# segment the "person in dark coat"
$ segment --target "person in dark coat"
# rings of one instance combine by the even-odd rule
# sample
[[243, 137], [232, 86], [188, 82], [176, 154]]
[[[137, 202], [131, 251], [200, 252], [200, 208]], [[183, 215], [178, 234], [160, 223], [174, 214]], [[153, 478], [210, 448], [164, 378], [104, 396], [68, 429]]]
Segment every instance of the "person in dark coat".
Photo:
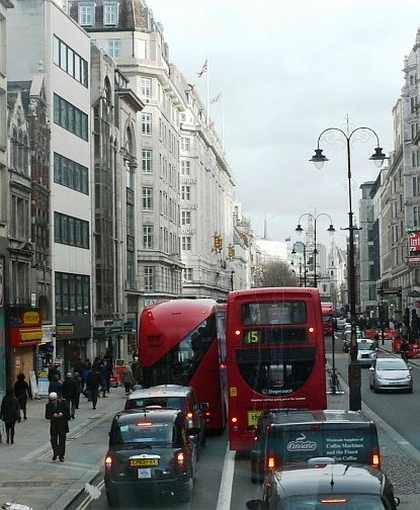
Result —
[[86, 383], [86, 387], [90, 395], [92, 403], [93, 409], [96, 409], [96, 406], [99, 392], [99, 388], [101, 384], [102, 380], [101, 374], [99, 372], [97, 363], [93, 363], [90, 371], [87, 376]]
[[14, 444], [15, 424], [18, 418], [20, 411], [19, 403], [17, 399], [14, 394], [13, 389], [6, 389], [6, 393], [2, 400], [0, 410], [0, 419], [4, 421], [7, 439], [6, 442], [9, 443]]
[[53, 392], [57, 393], [58, 396], [61, 400], [62, 396], [62, 382], [60, 379], [58, 374], [54, 374], [51, 381], [50, 382], [48, 390], [49, 393]]
[[68, 402], [69, 406], [70, 415], [72, 419], [75, 419], [75, 410], [78, 402], [79, 390], [78, 383], [74, 377], [72, 373], [68, 372], [66, 378], [62, 385], [62, 394], [63, 398]]
[[[27, 403], [27, 400], [30, 396], [30, 389], [28, 384], [25, 380], [25, 376], [22, 372], [17, 375], [17, 380], [14, 385], [14, 393], [19, 403], [20, 410], [23, 414], [23, 418], [27, 420], [27, 411], [26, 407]], [[21, 418], [21, 413], [19, 412], [18, 422], [20, 422]]]
[[45, 418], [50, 421], [50, 439], [53, 451], [53, 455], [52, 460], [55, 461], [58, 457], [61, 462], [64, 462], [66, 443], [66, 435], [69, 431], [69, 427], [68, 422], [70, 418], [69, 407], [66, 401], [59, 398], [56, 392], [51, 392], [49, 395], [49, 401], [46, 405], [45, 412]]

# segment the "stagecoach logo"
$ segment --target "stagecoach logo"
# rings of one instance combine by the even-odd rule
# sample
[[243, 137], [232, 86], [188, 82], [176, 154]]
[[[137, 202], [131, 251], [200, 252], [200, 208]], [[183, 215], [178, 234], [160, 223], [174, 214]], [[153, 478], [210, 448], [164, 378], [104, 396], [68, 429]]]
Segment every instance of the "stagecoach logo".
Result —
[[306, 435], [302, 433], [301, 436], [292, 441], [290, 441], [287, 445], [287, 451], [295, 452], [296, 451], [312, 451], [316, 450], [317, 446], [316, 442], [308, 440], [306, 440]]

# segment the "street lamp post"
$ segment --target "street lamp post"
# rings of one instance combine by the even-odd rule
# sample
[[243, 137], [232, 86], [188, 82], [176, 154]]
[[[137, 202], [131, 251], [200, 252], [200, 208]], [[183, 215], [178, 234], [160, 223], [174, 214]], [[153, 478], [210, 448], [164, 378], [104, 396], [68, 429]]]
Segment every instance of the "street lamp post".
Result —
[[[299, 241], [295, 243], [294, 244], [294, 245], [291, 253], [294, 254], [298, 253], [302, 253], [303, 255], [303, 259], [304, 287], [306, 287], [307, 283], [307, 279], [306, 258], [306, 247], [305, 243]], [[299, 282], [300, 286], [302, 286], [301, 270], [300, 268], [299, 275], [300, 275]]]
[[317, 148], [310, 161], [314, 162], [315, 165], [319, 170], [328, 159], [320, 148], [320, 139], [327, 133], [332, 132], [336, 132], [342, 135], [346, 141], [347, 163], [348, 193], [349, 208], [348, 217], [348, 226], [345, 230], [349, 230], [349, 250], [348, 259], [349, 263], [348, 272], [348, 292], [351, 320], [350, 360], [348, 370], [349, 394], [349, 410], [361, 410], [361, 372], [360, 365], [357, 360], [357, 355], [358, 349], [357, 345], [356, 330], [357, 321], [356, 314], [356, 284], [355, 261], [354, 231], [358, 228], [354, 226], [352, 204], [351, 175], [351, 159], [350, 142], [356, 134], [364, 134], [367, 138], [361, 141], [366, 141], [372, 135], [376, 138], [377, 146], [373, 155], [369, 159], [373, 161], [380, 167], [387, 158], [383, 153], [382, 149], [379, 145], [379, 138], [377, 134], [373, 129], [363, 126], [354, 128], [351, 132], [347, 121], [347, 131], [333, 126], [322, 131], [318, 137]]
[[317, 288], [317, 228], [317, 221], [319, 217], [324, 216], [328, 217], [330, 222], [330, 226], [327, 230], [332, 236], [335, 231], [335, 227], [334, 229], [331, 216], [327, 213], [321, 213], [315, 215], [308, 213], [303, 213], [299, 218], [297, 226], [295, 230], [299, 235], [304, 231], [301, 225], [301, 221], [303, 217], [307, 216], [313, 219], [314, 223], [314, 244], [313, 255], [314, 277], [314, 287]]

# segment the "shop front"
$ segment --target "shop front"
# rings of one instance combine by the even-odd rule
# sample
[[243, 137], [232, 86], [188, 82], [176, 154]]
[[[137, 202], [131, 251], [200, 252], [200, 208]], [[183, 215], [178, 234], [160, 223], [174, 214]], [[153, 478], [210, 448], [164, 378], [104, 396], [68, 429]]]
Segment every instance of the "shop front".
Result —
[[43, 336], [42, 325], [42, 317], [40, 309], [34, 309], [10, 307], [9, 312], [9, 336], [10, 346], [9, 379], [8, 384], [13, 385], [19, 373], [23, 373], [28, 381], [30, 380], [30, 373], [35, 370], [36, 358], [36, 347], [42, 343]]

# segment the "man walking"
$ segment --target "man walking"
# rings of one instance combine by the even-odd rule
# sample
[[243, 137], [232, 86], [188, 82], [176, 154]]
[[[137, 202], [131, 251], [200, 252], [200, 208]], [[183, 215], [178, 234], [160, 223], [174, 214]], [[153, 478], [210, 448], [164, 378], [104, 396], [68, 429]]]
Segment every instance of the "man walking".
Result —
[[62, 394], [64, 399], [68, 402], [69, 406], [70, 415], [72, 419], [75, 419], [75, 410], [79, 393], [78, 383], [73, 374], [69, 372], [66, 377], [62, 385]]
[[55, 461], [58, 457], [61, 462], [64, 462], [66, 442], [66, 435], [69, 431], [68, 422], [70, 418], [69, 408], [67, 402], [58, 398], [57, 392], [51, 392], [49, 395], [49, 401], [46, 405], [45, 414], [46, 419], [50, 420], [50, 439], [53, 451], [53, 455], [52, 460]]

